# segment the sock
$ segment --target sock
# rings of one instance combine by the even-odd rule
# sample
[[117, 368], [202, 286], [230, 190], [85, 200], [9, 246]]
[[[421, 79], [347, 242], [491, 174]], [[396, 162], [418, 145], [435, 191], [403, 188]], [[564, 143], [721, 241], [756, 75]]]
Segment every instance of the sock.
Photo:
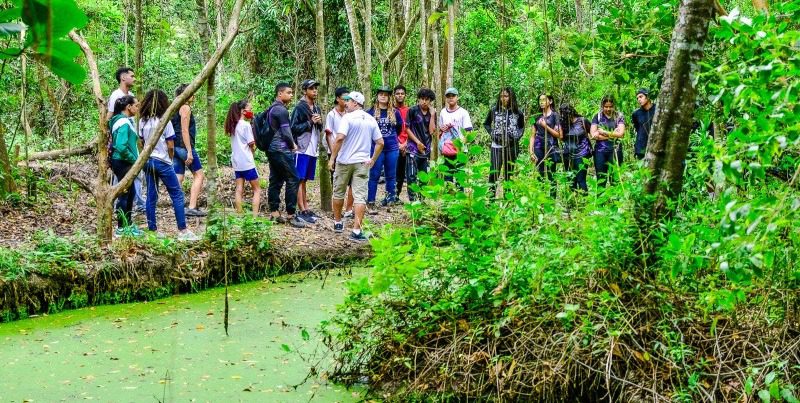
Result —
[[334, 223], [337, 225], [341, 225], [343, 223], [340, 221]]
[[352, 232], [357, 235], [361, 233], [361, 229], [353, 229]]

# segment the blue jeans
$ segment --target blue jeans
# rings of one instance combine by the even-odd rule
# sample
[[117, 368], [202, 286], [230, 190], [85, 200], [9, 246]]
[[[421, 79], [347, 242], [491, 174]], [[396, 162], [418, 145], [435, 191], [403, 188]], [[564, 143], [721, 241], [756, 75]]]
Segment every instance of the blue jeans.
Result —
[[564, 158], [564, 165], [565, 171], [573, 175], [571, 189], [579, 189], [585, 192], [588, 190], [587, 181], [587, 166], [589, 155], [584, 157], [565, 155]]
[[595, 169], [598, 181], [598, 187], [605, 188], [608, 182], [613, 183], [613, 178], [609, 178], [608, 172], [610, 163], [617, 166], [622, 165], [623, 157], [621, 148], [615, 146], [615, 150], [601, 151], [595, 151], [594, 156]]
[[386, 184], [387, 199], [392, 199], [396, 198], [396, 184], [397, 164], [399, 156], [399, 150], [388, 151], [384, 150], [378, 157], [375, 164], [370, 170], [367, 202], [371, 203], [375, 202], [377, 194], [378, 183], [382, 169], [384, 171]]
[[186, 229], [186, 224], [184, 206], [184, 193], [177, 179], [177, 176], [172, 165], [162, 161], [150, 158], [144, 167], [144, 171], [147, 177], [147, 187], [146, 212], [149, 231], [157, 231], [156, 214], [156, 209], [158, 198], [158, 185], [159, 181], [163, 182], [166, 187], [172, 202], [178, 229], [182, 230]]
[[143, 191], [143, 183], [144, 177], [140, 171], [140, 174], [136, 176], [133, 183], [133, 187], [135, 192], [135, 206], [143, 210], [146, 208], [146, 202]]

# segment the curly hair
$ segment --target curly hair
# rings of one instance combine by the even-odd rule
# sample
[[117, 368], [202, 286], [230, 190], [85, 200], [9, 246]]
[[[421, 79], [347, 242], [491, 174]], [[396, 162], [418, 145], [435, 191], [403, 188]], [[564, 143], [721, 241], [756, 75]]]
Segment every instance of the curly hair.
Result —
[[162, 90], [154, 89], [147, 92], [140, 106], [139, 111], [140, 119], [145, 120], [162, 117], [166, 111], [169, 105], [169, 101], [167, 96]]

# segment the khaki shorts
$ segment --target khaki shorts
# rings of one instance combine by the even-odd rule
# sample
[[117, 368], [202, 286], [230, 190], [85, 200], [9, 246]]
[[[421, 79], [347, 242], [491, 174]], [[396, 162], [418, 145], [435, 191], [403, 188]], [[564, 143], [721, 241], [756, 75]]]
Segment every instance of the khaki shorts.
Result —
[[347, 187], [351, 185], [355, 204], [365, 204], [367, 196], [369, 173], [369, 169], [363, 163], [343, 164], [337, 162], [334, 173], [334, 181], [333, 198], [339, 200], [345, 200]]

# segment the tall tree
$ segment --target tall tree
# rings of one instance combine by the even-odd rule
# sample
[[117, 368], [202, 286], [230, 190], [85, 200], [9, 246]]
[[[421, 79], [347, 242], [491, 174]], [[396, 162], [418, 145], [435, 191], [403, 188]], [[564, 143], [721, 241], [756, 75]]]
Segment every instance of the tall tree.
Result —
[[0, 121], [0, 195], [16, 192], [16, 184], [14, 180], [11, 166], [11, 162], [7, 152], [7, 146], [5, 140], [5, 127]]
[[[216, 201], [217, 191], [218, 164], [216, 150], [216, 99], [215, 88], [216, 66], [211, 70], [206, 83], [206, 107], [207, 141], [208, 181], [208, 205], [209, 209], [213, 209]], [[196, 0], [198, 19], [198, 30], [200, 34], [202, 53], [205, 61], [211, 60], [212, 37], [210, 25], [208, 17], [208, 5], [207, 0]], [[223, 9], [218, 9], [216, 13], [221, 14]]]
[[714, 0], [684, 0], [680, 8], [672, 39], [662, 84], [657, 102], [657, 107], [647, 148], [646, 163], [651, 175], [645, 186], [645, 193], [651, 196], [642, 199], [644, 218], [649, 217], [652, 223], [670, 213], [668, 202], [676, 197], [682, 189], [684, 165], [694, 118], [697, 81], [695, 77], [700, 68], [699, 64], [702, 57], [704, 44], [707, 38], [709, 24], [713, 16]]
[[575, 2], [576, 24], [579, 32], [582, 32], [584, 28], [583, 15], [583, 8], [582, 1], [580, 0], [575, 0]]
[[[142, 8], [142, 4], [143, 0], [134, 0], [135, 32], [134, 68], [135, 68], [137, 74], [142, 74], [143, 65], [144, 65], [143, 49], [144, 45], [143, 27], [144, 23], [144, 16]], [[138, 79], [134, 93], [141, 97], [142, 84], [143, 80]]]
[[[395, 77], [391, 77], [391, 70], [392, 64], [405, 48], [407, 42], [412, 32], [413, 32], [420, 17], [420, 12], [416, 12], [405, 26], [401, 36], [394, 43], [394, 47], [383, 50], [376, 45], [376, 52], [381, 62], [381, 73], [382, 85], [388, 85], [392, 80], [392, 78], [399, 79], [400, 69], [397, 68]], [[376, 37], [375, 39], [376, 44], [380, 42]], [[390, 34], [389, 39], [393, 36]]]
[[358, 80], [361, 89], [367, 100], [371, 99], [371, 81], [370, 77], [372, 65], [371, 63], [372, 55], [372, 0], [364, 0], [363, 16], [364, 24], [364, 37], [362, 42], [358, 17], [352, 0], [344, 0], [350, 33], [355, 57]]
[[419, 0], [420, 4], [420, 38], [421, 72], [422, 76], [421, 77], [422, 86], [429, 87], [430, 85], [429, 79], [430, 75], [428, 69], [428, 45], [429, 41], [428, 18], [429, 13], [427, 0]]
[[[318, 101], [324, 106], [329, 105], [327, 95], [330, 91], [327, 69], [327, 63], [325, 45], [324, 14], [324, 0], [317, 0], [315, 12], [316, 36], [317, 69], [316, 74], [321, 83], [322, 90]], [[328, 163], [328, 159], [327, 152], [323, 145], [326, 140], [325, 131], [319, 133], [320, 138], [319, 143], [319, 160], [320, 206], [322, 210], [328, 212], [332, 211], [332, 185], [330, 177], [331, 174], [327, 167]]]
[[447, 25], [445, 30], [446, 38], [446, 73], [444, 87], [452, 87], [454, 80], [455, 47], [456, 17], [457, 7], [456, 0], [451, 0], [447, 7]]

